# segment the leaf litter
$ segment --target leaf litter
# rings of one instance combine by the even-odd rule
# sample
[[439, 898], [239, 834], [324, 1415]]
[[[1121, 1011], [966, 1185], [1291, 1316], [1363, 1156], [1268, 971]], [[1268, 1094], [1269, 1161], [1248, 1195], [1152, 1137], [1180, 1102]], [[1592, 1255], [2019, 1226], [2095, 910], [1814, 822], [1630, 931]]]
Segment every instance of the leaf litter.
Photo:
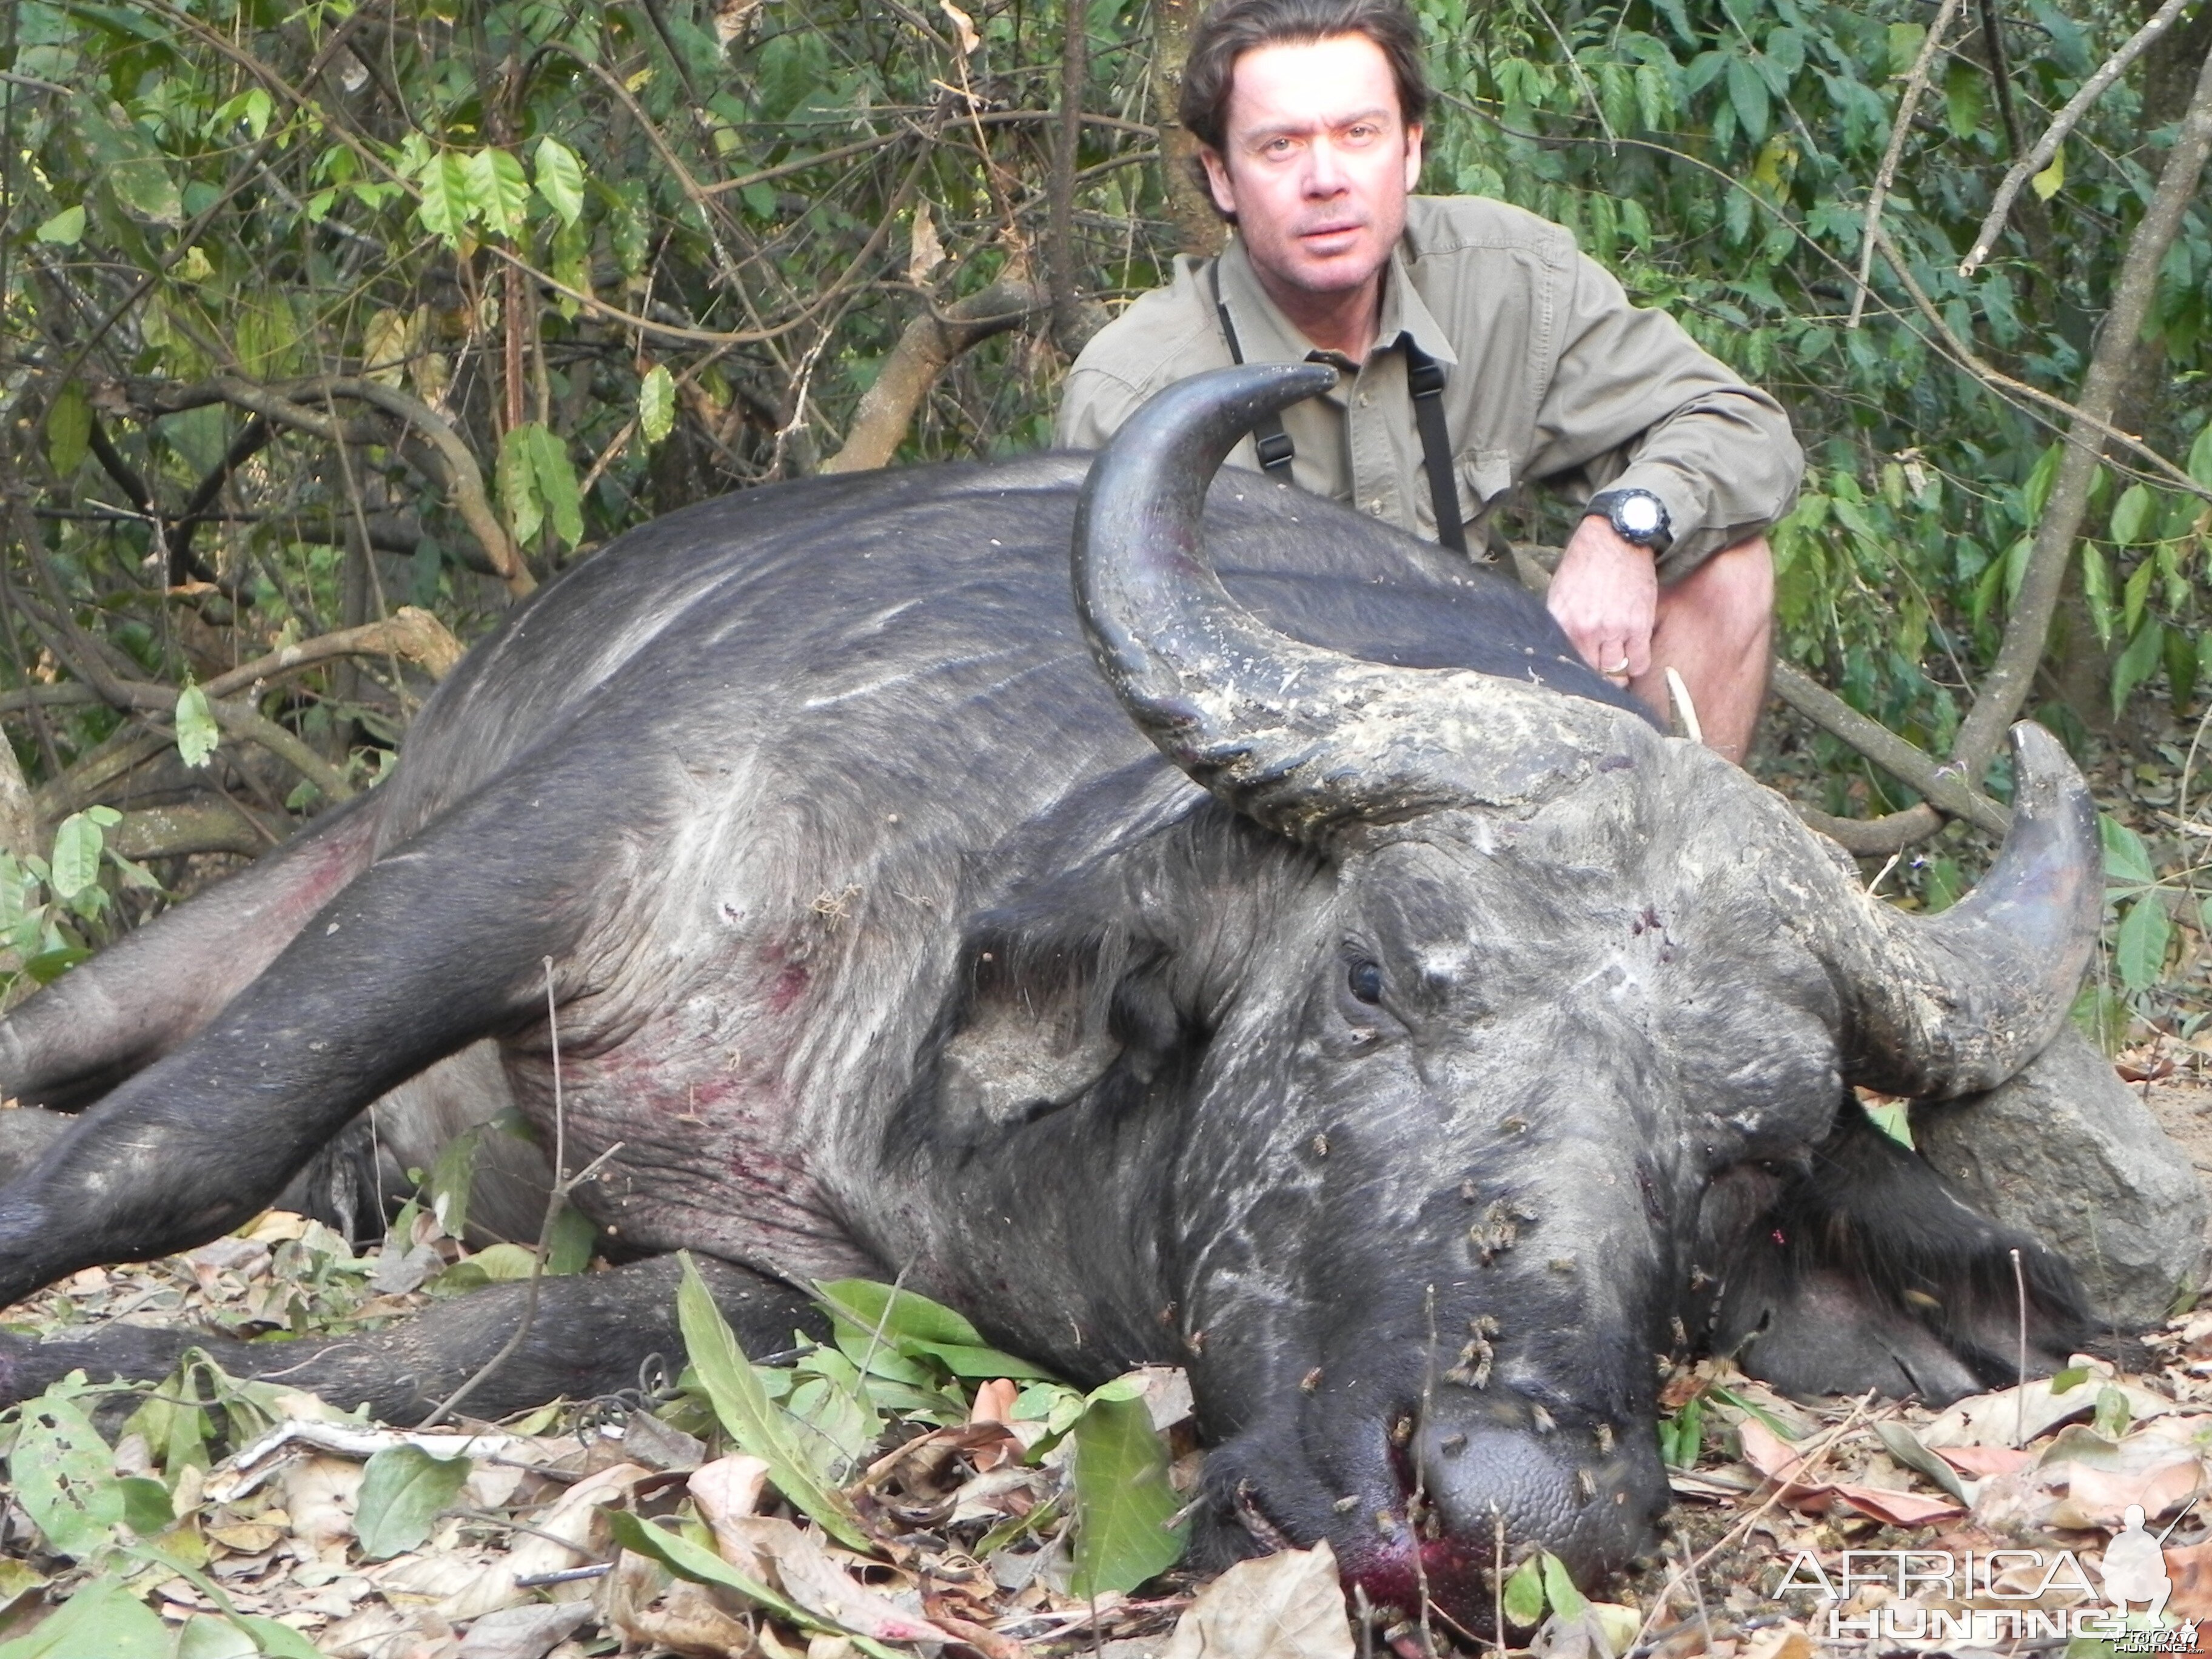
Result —
[[[1482, 1651], [1441, 1620], [1361, 1626], [1348, 1609], [1327, 1546], [1254, 1559], [1206, 1581], [1177, 1564], [1200, 1464], [1182, 1374], [1152, 1367], [1084, 1393], [991, 1348], [963, 1317], [908, 1291], [853, 1280], [819, 1287], [833, 1337], [760, 1366], [744, 1356], [694, 1275], [680, 1307], [690, 1366], [663, 1386], [428, 1432], [381, 1427], [295, 1390], [230, 1378], [196, 1353], [160, 1387], [89, 1386], [73, 1377], [0, 1420], [10, 1477], [0, 1516], [0, 1659], [224, 1659], [261, 1653], [346, 1659], [576, 1659], [666, 1654], [771, 1659], [1098, 1654], [1101, 1659], [1327, 1659]], [[1663, 1389], [1662, 1439], [1675, 1495], [1661, 1561], [1592, 1598], [1547, 1553], [1508, 1547], [1506, 1649], [1551, 1656], [1811, 1659], [1830, 1608], [1853, 1619], [1897, 1600], [1895, 1584], [1858, 1583], [1840, 1605], [1783, 1582], [1801, 1556], [1834, 1571], [1846, 1551], [2069, 1550], [2087, 1576], [2002, 1605], [2054, 1607], [2094, 1599], [2105, 1548], [2134, 1504], [2164, 1538], [2171, 1621], [2212, 1613], [2212, 1310], [2179, 1315], [2124, 1372], [2101, 1358], [1936, 1411], [1899, 1402], [1790, 1400], [1713, 1359], [1676, 1370]], [[428, 1206], [412, 1206], [368, 1255], [313, 1222], [278, 1212], [179, 1258], [82, 1272], [12, 1311], [14, 1328], [49, 1335], [119, 1318], [156, 1319], [241, 1337], [372, 1328], [514, 1269], [467, 1253]], [[1956, 1612], [1945, 1588], [1920, 1584], [1899, 1607]]]

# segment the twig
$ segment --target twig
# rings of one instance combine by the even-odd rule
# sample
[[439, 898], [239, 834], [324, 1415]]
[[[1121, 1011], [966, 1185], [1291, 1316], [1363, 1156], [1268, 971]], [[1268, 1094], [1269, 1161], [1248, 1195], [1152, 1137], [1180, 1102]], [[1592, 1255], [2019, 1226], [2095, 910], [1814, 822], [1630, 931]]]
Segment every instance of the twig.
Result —
[[[2069, 435], [1997, 658], [1960, 728], [1953, 750], [1971, 779], [1980, 776], [2001, 747], [2005, 730], [2026, 701], [2045, 650], [2049, 629], [2106, 445], [2075, 428]], [[2148, 207], [2130, 238], [2079, 395], [2085, 422], [2102, 432], [2115, 410], [2156, 289], [2159, 271], [2177, 234], [2212, 150], [2212, 51], [2208, 51], [2193, 94]]]
[[1844, 741], [1924, 796], [1936, 809], [1951, 817], [1962, 817], [1994, 834], [2002, 835], [2010, 825], [2010, 815], [2001, 805], [1974, 789], [1960, 768], [1942, 764], [1910, 742], [1850, 706], [1790, 664], [1778, 659], [1773, 665], [1773, 690], [1797, 712]]
[[433, 1427], [450, 1416], [462, 1401], [518, 1352], [533, 1325], [555, 1228], [571, 1192], [621, 1150], [622, 1143], [616, 1143], [571, 1177], [565, 1175], [565, 1113], [552, 957], [542, 958], [545, 982], [553, 1090], [554, 1139], [553, 1183], [541, 1224], [520, 1322], [501, 1348], [417, 1425], [418, 1430]]
[[2014, 1449], [2025, 1445], [2025, 1415], [2027, 1350], [2027, 1302], [2021, 1250], [2015, 1247], [2008, 1251], [2015, 1282], [2018, 1322], [2017, 1384], [2015, 1391], [2016, 1415]]
[[1868, 292], [1876, 235], [1886, 199], [1894, 179], [1918, 100], [1926, 88], [1930, 70], [1961, 1], [1944, 0], [1934, 22], [1928, 30], [1901, 94], [1889, 142], [1868, 198], [1851, 306], [1844, 327], [1854, 331], [1859, 326]]
[[1986, 259], [2024, 183], [2049, 165], [2064, 140], [2095, 102], [2150, 45], [2166, 31], [2187, 7], [2190, 0], [2166, 0], [2166, 3], [2093, 74], [2055, 117], [2049, 129], [2025, 156], [2019, 158], [2001, 183], [1970, 250], [1960, 267], [1960, 276], [1971, 276]]
[[1772, 1481], [1774, 1490], [1755, 1508], [1739, 1517], [1721, 1537], [1692, 1560], [1685, 1544], [1685, 1567], [1674, 1571], [1644, 1620], [1630, 1650], [1638, 1647], [1649, 1635], [1672, 1591], [1686, 1577], [1694, 1581], [1696, 1575], [1772, 1509], [1792, 1486], [1809, 1484], [1808, 1476], [1825, 1461], [1843, 1437], [1864, 1419], [1875, 1393], [1871, 1389], [1854, 1401], [1850, 1414], [1805, 1452], [1782, 1479]]
[[2013, 94], [2008, 66], [1995, 0], [1978, 0], [1990, 70], [2009, 151], [2015, 160], [2022, 154], [2021, 131]]

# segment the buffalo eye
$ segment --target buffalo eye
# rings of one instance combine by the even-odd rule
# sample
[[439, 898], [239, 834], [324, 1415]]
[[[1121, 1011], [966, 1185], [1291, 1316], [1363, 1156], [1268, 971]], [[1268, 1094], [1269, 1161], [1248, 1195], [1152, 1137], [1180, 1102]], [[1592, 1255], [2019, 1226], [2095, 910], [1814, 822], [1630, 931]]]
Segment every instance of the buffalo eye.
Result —
[[1364, 959], [1352, 963], [1348, 974], [1348, 986], [1352, 997], [1368, 1005], [1380, 1003], [1382, 992], [1382, 970], [1375, 961]]

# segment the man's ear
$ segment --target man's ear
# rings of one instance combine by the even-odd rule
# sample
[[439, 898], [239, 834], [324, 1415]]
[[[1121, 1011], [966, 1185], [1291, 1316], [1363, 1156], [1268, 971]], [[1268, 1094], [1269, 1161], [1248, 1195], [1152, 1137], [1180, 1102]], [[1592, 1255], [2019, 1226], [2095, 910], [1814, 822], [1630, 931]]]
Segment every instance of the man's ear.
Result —
[[1232, 182], [1224, 160], [1221, 155], [1211, 147], [1200, 145], [1198, 153], [1207, 176], [1212, 198], [1221, 214], [1233, 217], [1237, 211]]
[[1413, 192], [1418, 184], [1422, 164], [1424, 129], [1419, 123], [1407, 127], [1404, 179], [1405, 190], [1409, 193]]

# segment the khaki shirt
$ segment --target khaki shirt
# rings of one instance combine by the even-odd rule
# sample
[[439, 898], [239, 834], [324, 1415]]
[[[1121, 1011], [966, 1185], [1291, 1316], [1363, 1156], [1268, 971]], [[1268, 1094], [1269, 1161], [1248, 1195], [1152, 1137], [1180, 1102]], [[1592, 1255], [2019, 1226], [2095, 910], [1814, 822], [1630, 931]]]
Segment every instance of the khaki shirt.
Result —
[[[1182, 378], [1232, 362], [1214, 307], [1216, 276], [1247, 362], [1327, 361], [1343, 372], [1336, 389], [1284, 410], [1295, 483], [1434, 541], [1437, 537], [1401, 343], [1408, 339], [1446, 368], [1443, 407], [1469, 548], [1485, 548], [1488, 518], [1517, 483], [1535, 479], [1580, 498], [1613, 485], [1648, 489], [1666, 505], [1673, 539], [1659, 566], [1662, 580], [1677, 580], [1711, 553], [1765, 530], [1792, 506], [1802, 459], [1781, 407], [1696, 345], [1669, 315], [1632, 306], [1616, 279], [1577, 248], [1565, 228], [1486, 198], [1413, 198], [1382, 283], [1378, 343], [1364, 365], [1314, 349], [1265, 294], [1238, 240], [1215, 261], [1179, 257], [1171, 285], [1143, 295], [1090, 342], [1066, 379], [1055, 435], [1063, 447], [1098, 448], [1149, 396]], [[1252, 439], [1233, 451], [1230, 464], [1258, 468]]]

